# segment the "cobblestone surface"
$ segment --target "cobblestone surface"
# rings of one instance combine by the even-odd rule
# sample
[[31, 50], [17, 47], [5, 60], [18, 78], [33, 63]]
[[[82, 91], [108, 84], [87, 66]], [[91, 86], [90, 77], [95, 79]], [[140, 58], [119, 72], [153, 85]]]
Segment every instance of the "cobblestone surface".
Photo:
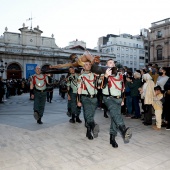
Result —
[[[115, 150], [109, 143], [109, 134], [110, 118], [107, 119], [103, 117], [103, 111], [97, 109], [96, 112], [95, 119], [100, 127], [99, 137], [89, 141], [85, 136], [86, 130], [84, 126], [84, 120], [82, 124], [77, 123], [73, 124], [69, 123], [69, 118], [66, 114], [67, 108], [67, 99], [61, 99], [58, 95], [58, 90], [56, 89], [54, 93], [54, 99], [52, 103], [46, 103], [45, 113], [43, 119], [44, 125], [38, 125], [33, 117], [33, 101], [29, 101], [29, 94], [23, 94], [20, 96], [13, 96], [3, 104], [0, 104], [0, 170], [169, 170], [170, 164], [170, 132], [165, 130], [163, 127], [161, 131], [154, 131], [151, 126], [143, 126], [141, 120], [128, 119], [124, 117], [125, 124], [131, 127], [133, 132], [132, 138], [129, 144], [124, 144], [120, 134], [116, 138], [119, 147]], [[81, 112], [81, 118], [83, 121], [83, 116]]]

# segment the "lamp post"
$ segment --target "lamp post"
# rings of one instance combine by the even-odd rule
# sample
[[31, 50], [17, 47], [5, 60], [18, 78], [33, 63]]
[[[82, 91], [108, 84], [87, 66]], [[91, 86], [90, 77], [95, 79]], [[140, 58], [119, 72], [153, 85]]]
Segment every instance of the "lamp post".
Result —
[[[1, 59], [0, 72], [1, 72], [1, 76], [3, 80], [3, 74], [7, 66], [7, 63], [6, 62], [4, 63], [4, 61]], [[5, 64], [5, 65], [4, 64]]]

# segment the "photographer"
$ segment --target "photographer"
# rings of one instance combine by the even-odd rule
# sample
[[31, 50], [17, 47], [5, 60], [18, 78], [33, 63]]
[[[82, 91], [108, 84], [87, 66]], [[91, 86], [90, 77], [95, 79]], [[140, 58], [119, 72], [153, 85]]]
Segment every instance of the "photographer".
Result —
[[77, 83], [79, 75], [75, 73], [75, 71], [74, 67], [70, 67], [69, 70], [69, 74], [70, 74], [67, 79], [67, 84], [68, 98], [68, 102], [70, 102], [71, 110], [70, 108], [71, 114], [71, 119], [68, 121], [71, 123], [76, 123], [74, 122], [82, 123], [82, 122], [79, 117], [81, 112], [81, 107], [77, 107], [77, 91], [78, 87]]

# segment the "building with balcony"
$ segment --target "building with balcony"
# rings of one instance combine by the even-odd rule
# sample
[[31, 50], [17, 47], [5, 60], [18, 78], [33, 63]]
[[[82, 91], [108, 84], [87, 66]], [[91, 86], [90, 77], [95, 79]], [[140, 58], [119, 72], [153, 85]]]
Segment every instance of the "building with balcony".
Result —
[[151, 27], [148, 29], [150, 29], [149, 36], [149, 41], [150, 47], [149, 45], [150, 51], [150, 58], [149, 62], [154, 64], [155, 63], [159, 65], [157, 66], [170, 66], [170, 18], [168, 18], [166, 19], [151, 23]]
[[[117, 35], [110, 34], [105, 37], [100, 37], [98, 41], [98, 50], [104, 53], [111, 54], [115, 54], [116, 56], [116, 61], [122, 65], [132, 69], [132, 70], [136, 70], [144, 67], [146, 63], [145, 58], [145, 50], [144, 45], [143, 36], [137, 35], [138, 36], [133, 36], [129, 34], [125, 34]], [[108, 41], [102, 44], [108, 37]], [[102, 40], [103, 38], [103, 42]]]

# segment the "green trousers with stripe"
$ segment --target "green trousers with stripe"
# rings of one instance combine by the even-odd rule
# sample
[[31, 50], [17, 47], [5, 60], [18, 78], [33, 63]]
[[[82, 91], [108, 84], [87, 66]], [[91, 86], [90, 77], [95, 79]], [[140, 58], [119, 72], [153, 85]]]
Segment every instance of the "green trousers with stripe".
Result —
[[40, 117], [43, 117], [44, 110], [45, 108], [45, 104], [46, 100], [47, 92], [39, 92], [34, 90], [34, 111], [37, 111], [39, 113]]
[[83, 109], [84, 118], [86, 123], [87, 128], [89, 125], [90, 124], [94, 122], [95, 111], [97, 106], [97, 100], [96, 96], [95, 98], [85, 97], [87, 96], [81, 96], [81, 98]]

